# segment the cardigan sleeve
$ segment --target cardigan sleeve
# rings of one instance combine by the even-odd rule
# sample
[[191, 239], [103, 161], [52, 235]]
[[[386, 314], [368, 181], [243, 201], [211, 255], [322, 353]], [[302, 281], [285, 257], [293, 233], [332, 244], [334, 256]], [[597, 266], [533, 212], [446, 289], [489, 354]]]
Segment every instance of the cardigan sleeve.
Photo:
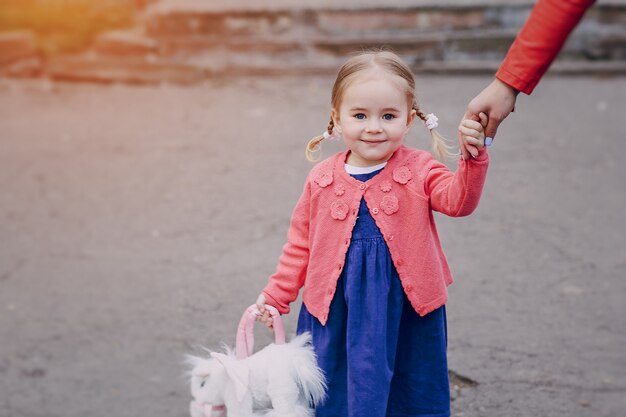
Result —
[[307, 179], [304, 189], [293, 212], [287, 237], [287, 242], [283, 247], [276, 271], [270, 278], [263, 292], [266, 297], [267, 303], [277, 308], [281, 314], [287, 314], [290, 310], [289, 304], [297, 298], [299, 290], [303, 286], [309, 259], [309, 220], [311, 188], [309, 179]]
[[570, 33], [576, 26], [587, 9], [592, 6], [595, 0], [538, 0], [526, 22], [517, 36], [499, 69], [496, 74], [497, 78], [519, 91], [530, 94], [533, 90], [558, 54]]
[[428, 172], [426, 176], [424, 185], [426, 194], [429, 198], [432, 209], [450, 216], [459, 217], [471, 214], [477, 206], [480, 199], [486, 176], [489, 161], [489, 157], [485, 147], [479, 150], [478, 156], [467, 161], [460, 159], [457, 171], [453, 172], [440, 162], [434, 159], [430, 161]]

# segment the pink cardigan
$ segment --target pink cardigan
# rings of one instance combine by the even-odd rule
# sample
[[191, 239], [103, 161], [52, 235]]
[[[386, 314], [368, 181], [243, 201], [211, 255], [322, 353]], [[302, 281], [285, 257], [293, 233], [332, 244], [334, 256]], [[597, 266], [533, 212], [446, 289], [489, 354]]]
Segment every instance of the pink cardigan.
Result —
[[263, 291], [268, 302], [284, 314], [290, 311], [289, 304], [296, 299], [300, 288], [304, 286], [303, 301], [311, 314], [326, 324], [330, 306], [349, 246], [361, 199], [365, 198], [366, 203], [387, 244], [407, 297], [418, 314], [425, 315], [446, 303], [447, 287], [453, 280], [436, 231], [432, 209], [450, 216], [464, 216], [470, 214], [478, 204], [485, 179], [489, 160], [486, 148], [481, 149], [477, 158], [466, 161], [460, 160], [455, 174], [427, 152], [402, 146], [394, 154], [380, 173], [366, 182], [359, 182], [345, 171], [344, 165], [348, 151], [341, 152], [316, 165], [308, 175], [303, 192], [293, 212], [287, 240], [276, 270]]

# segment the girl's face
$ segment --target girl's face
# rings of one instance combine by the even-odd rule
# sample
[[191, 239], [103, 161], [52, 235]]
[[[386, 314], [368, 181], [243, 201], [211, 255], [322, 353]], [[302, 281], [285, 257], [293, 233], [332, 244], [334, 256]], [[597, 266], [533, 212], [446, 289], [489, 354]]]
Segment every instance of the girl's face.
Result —
[[336, 128], [341, 132], [344, 141], [350, 151], [346, 162], [351, 165], [358, 166], [370, 166], [379, 164], [388, 160], [403, 143], [404, 137], [408, 132], [416, 113], [411, 107], [405, 91], [401, 86], [405, 81], [399, 77], [389, 75], [380, 71], [372, 71], [357, 78], [345, 89], [339, 109], [332, 109], [332, 115]]

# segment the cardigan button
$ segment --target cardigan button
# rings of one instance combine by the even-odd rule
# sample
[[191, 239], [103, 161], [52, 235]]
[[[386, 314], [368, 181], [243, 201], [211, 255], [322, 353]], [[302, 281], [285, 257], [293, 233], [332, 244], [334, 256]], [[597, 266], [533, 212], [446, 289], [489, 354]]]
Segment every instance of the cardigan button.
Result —
[[407, 285], [405, 289], [407, 293], [408, 292], [412, 292], [413, 291], [413, 287], [411, 285]]
[[379, 209], [376, 207], [375, 207], [371, 209], [372, 213], [373, 214], [375, 215], [379, 213]]
[[329, 288], [327, 292], [327, 294], [332, 296], [334, 292], [334, 289], [333, 288]]
[[361, 183], [359, 186], [359, 187], [361, 190], [365, 190], [367, 187], [368, 186], [364, 183]]
[[388, 235], [387, 238], [388, 241], [393, 241], [394, 239], [394, 235]]
[[403, 261], [402, 259], [398, 259], [396, 262], [396, 266], [398, 267], [403, 265]]

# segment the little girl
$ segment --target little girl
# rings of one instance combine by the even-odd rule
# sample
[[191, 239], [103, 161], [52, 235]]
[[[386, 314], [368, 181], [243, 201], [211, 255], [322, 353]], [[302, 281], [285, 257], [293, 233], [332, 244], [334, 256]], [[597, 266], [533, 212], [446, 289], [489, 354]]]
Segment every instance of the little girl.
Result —
[[447, 340], [445, 307], [447, 288], [453, 280], [439, 241], [433, 217], [433, 210], [452, 216], [469, 215], [478, 204], [487, 171], [488, 156], [484, 143], [483, 125], [488, 121], [483, 113], [480, 122], [465, 119], [458, 128], [460, 145], [470, 144], [479, 148], [478, 156], [467, 160], [459, 159], [457, 173], [452, 172], [426, 152], [405, 146], [403, 140], [416, 116], [423, 120], [431, 131], [436, 151], [450, 155], [442, 139], [433, 129], [437, 119], [432, 115], [425, 116], [416, 105], [414, 78], [409, 68], [392, 52], [369, 52], [353, 57], [341, 67], [332, 91], [331, 119], [325, 135], [312, 139], [307, 148], [309, 158], [324, 138], [341, 137], [348, 148], [316, 165], [309, 174], [291, 220], [288, 238], [275, 273], [256, 301], [263, 315], [257, 319], [271, 327], [265, 304], [274, 305], [283, 315], [290, 311], [289, 304], [296, 299], [300, 288], [304, 286], [303, 301], [296, 332], [310, 332], [319, 363], [327, 378], [328, 396], [324, 404], [316, 409], [316, 416], [350, 417], [417, 416], [442, 417], [451, 415], [446, 352]]

